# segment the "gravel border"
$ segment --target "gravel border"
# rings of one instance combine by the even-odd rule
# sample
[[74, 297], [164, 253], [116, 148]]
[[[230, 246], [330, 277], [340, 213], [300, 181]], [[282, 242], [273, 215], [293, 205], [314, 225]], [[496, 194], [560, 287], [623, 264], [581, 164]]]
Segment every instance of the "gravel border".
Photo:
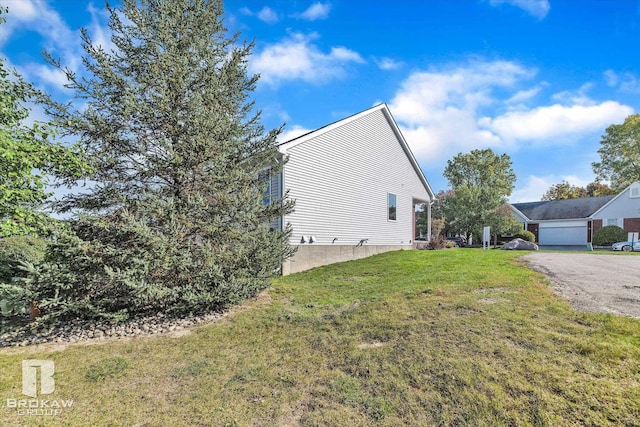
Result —
[[130, 337], [178, 332], [200, 324], [217, 320], [224, 316], [226, 312], [218, 312], [204, 315], [181, 318], [169, 318], [162, 314], [121, 323], [76, 321], [50, 324], [41, 324], [36, 321], [0, 334], [0, 348], [7, 347], [24, 347], [30, 345], [49, 343], [58, 343], [62, 344], [86, 341], [96, 341], [119, 337]]

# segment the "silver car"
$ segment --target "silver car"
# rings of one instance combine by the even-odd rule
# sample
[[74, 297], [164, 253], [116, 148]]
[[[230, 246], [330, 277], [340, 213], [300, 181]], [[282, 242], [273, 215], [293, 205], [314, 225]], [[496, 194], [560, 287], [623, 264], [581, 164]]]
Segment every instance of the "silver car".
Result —
[[632, 251], [640, 251], [640, 241], [633, 242], [627, 241], [623, 242], [618, 242], [613, 244], [612, 246], [612, 250], [617, 251], [631, 252]]

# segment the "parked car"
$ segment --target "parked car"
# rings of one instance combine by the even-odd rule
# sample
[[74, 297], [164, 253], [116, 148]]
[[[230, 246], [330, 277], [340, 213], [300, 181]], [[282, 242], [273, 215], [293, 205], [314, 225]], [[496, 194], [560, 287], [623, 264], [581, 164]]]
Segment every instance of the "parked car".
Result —
[[623, 251], [627, 252], [636, 251], [640, 251], [640, 241], [633, 242], [627, 241], [623, 242], [618, 242], [613, 244], [612, 246], [612, 250], [617, 251]]
[[451, 237], [447, 237], [447, 240], [454, 242], [457, 247], [462, 247], [466, 246], [467, 243], [466, 238], [459, 236], [455, 236]]

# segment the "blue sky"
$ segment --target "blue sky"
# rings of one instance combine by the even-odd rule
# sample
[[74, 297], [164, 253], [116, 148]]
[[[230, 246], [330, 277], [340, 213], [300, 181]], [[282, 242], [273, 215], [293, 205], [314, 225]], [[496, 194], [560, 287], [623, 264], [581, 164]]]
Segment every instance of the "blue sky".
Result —
[[[599, 139], [610, 124], [621, 123], [628, 115], [640, 112], [640, 0], [425, 0], [229, 1], [225, 2], [225, 22], [231, 32], [240, 32], [241, 39], [256, 41], [249, 69], [262, 75], [253, 96], [268, 129], [287, 123], [283, 141], [383, 102], [387, 103], [435, 192], [448, 186], [442, 175], [446, 162], [458, 153], [487, 148], [511, 156], [517, 180], [511, 202], [537, 201], [550, 186], [563, 180], [582, 187], [594, 179], [590, 163], [598, 160]], [[62, 88], [63, 76], [46, 66], [40, 57], [42, 49], [50, 50], [71, 68], [81, 73], [79, 27], [86, 27], [94, 42], [110, 47], [103, 1], [43, 0], [0, 0], [10, 10], [6, 24], [0, 26], [0, 54], [28, 80], [62, 100], [70, 94]], [[35, 108], [33, 118], [41, 118], [42, 112]]]

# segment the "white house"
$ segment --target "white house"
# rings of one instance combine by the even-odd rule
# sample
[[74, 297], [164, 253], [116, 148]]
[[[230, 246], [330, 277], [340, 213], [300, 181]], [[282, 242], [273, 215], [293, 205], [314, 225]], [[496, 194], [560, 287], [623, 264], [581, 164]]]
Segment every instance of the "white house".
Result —
[[[278, 145], [279, 151], [287, 160], [282, 173], [272, 178], [271, 191], [277, 198], [286, 191], [295, 202], [295, 211], [283, 218], [279, 226], [290, 223], [293, 229], [290, 244], [297, 247], [297, 253], [283, 265], [283, 274], [298, 272], [317, 266], [364, 257], [387, 251], [412, 248], [415, 236], [415, 205], [424, 203], [430, 206], [435, 195], [386, 105], [381, 104]], [[430, 222], [430, 209], [427, 216]]]
[[594, 232], [602, 226], [612, 225], [616, 225], [628, 232], [640, 232], [640, 182], [634, 182], [628, 187], [595, 212], [591, 217], [592, 219]]
[[540, 246], [585, 246], [592, 241], [593, 235], [600, 227], [608, 225], [616, 225], [628, 232], [640, 232], [640, 182], [635, 182], [616, 196], [595, 197], [563, 200], [522, 203], [511, 204], [512, 211], [515, 217], [524, 224], [524, 228], [534, 233]]

